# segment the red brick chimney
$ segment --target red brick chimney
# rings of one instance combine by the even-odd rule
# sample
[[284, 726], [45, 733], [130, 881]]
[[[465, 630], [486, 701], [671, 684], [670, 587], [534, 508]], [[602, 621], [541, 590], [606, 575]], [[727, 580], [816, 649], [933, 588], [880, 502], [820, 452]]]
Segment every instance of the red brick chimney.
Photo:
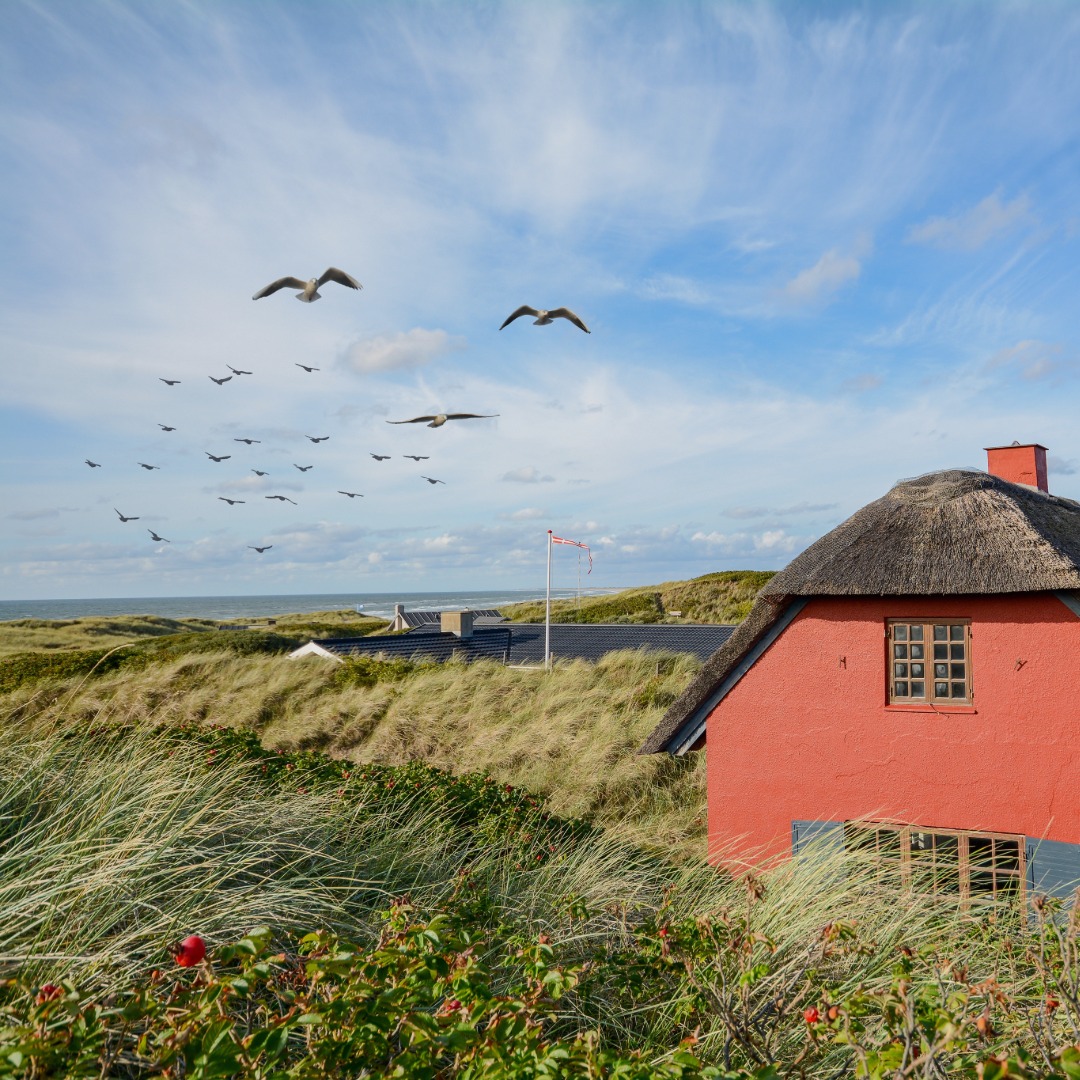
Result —
[[1014, 441], [1011, 445], [986, 448], [988, 459], [988, 472], [1010, 482], [1027, 486], [1048, 493], [1046, 454], [1047, 448], [1039, 444], [1021, 444]]

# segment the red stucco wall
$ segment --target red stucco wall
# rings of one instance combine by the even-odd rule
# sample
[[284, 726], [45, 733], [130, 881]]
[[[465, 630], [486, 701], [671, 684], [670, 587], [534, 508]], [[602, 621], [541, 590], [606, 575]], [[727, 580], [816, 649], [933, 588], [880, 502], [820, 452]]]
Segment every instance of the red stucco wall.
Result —
[[[1078, 843], [1080, 835], [1080, 620], [1052, 594], [937, 599], [825, 598], [812, 600], [708, 718], [707, 738], [710, 853], [714, 858], [734, 839], [773, 851], [790, 850], [792, 821], [887, 817], [930, 827], [992, 830]], [[971, 617], [974, 707], [886, 706], [885, 619]]]

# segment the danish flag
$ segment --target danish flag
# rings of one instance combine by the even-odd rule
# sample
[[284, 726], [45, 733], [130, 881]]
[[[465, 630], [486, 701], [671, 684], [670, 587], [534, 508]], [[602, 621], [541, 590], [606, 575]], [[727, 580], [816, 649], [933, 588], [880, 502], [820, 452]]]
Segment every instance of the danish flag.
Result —
[[550, 538], [552, 543], [565, 544], [585, 549], [588, 553], [589, 565], [588, 573], [591, 574], [592, 566], [591, 550], [588, 545], [571, 540], [557, 537], [551, 534]]

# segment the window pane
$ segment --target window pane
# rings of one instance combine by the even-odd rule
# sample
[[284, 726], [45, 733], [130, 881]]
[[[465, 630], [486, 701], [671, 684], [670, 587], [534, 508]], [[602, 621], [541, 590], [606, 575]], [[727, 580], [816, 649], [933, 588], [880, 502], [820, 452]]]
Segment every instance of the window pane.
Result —
[[969, 875], [970, 889], [972, 894], [987, 894], [992, 893], [994, 876], [992, 872], [988, 871], [971, 871]]
[[912, 659], [920, 659], [924, 658], [924, 646], [920, 644], [912, 644], [910, 647], [910, 655]]
[[914, 625], [910, 627], [910, 641], [923, 641], [923, 627], [920, 625]]
[[1019, 893], [1020, 883], [1020, 879], [1019, 875], [999, 875], [997, 877], [997, 895], [1009, 898], [1013, 898]]
[[949, 684], [945, 682], [935, 682], [935, 696], [940, 697], [948, 697]]
[[907, 641], [908, 629], [907, 625], [893, 625], [893, 632], [894, 640], [899, 641]]
[[998, 869], [1019, 870], [1019, 841], [996, 840], [994, 844], [994, 860]]
[[934, 644], [934, 660], [948, 660], [948, 646], [943, 644]]
[[933, 639], [936, 641], [944, 641], [948, 640], [948, 626], [936, 625], [933, 628]]
[[914, 663], [910, 665], [911, 671], [911, 676], [920, 678], [924, 676], [924, 665], [920, 663]]
[[894, 696], [899, 697], [904, 697], [908, 696], [908, 683], [905, 681], [897, 681], [894, 685]]
[[948, 664], [934, 664], [934, 673], [936, 678], [948, 678]]
[[908, 655], [908, 646], [901, 644], [894, 644], [894, 658], [899, 659], [906, 659]]
[[954, 664], [956, 663], [950, 665], [950, 677], [953, 679], [964, 679], [966, 676], [965, 664]]
[[952, 682], [952, 688], [951, 697], [955, 699], [962, 699], [966, 698], [966, 683]]
[[901, 678], [906, 678], [908, 674], [908, 665], [904, 663], [894, 663], [894, 676]]
[[921, 681], [915, 681], [910, 683], [912, 697], [925, 697], [925, 683]]
[[964, 642], [964, 633], [965, 627], [962, 625], [954, 625], [950, 627], [950, 637], [952, 641], [957, 642], [955, 641]]
[[950, 658], [953, 660], [965, 660], [965, 646], [961, 644], [960, 645], [954, 644], [950, 646]]
[[913, 855], [923, 852], [929, 852], [932, 848], [932, 834], [912, 831], [910, 835], [910, 849]]
[[972, 865], [983, 866], [991, 866], [993, 862], [993, 840], [989, 838], [972, 836], [969, 840], [969, 860]]

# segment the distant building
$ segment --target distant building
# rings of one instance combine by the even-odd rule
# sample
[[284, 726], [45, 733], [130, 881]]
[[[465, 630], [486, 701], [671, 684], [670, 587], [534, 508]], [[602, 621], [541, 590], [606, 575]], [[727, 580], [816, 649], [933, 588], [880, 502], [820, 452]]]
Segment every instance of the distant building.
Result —
[[714, 655], [650, 736], [640, 752], [680, 755], [703, 748], [707, 756], [709, 837], [712, 856], [735, 837], [761, 852], [798, 851], [810, 838], [877, 851], [899, 863], [905, 876], [925, 869], [938, 886], [966, 896], [1027, 894], [1031, 889], [1065, 896], [1080, 874], [1080, 503], [1048, 494], [1045, 447], [1016, 444], [988, 449], [989, 472], [955, 469], [903, 481], [808, 548], [763, 588], [747, 620]]

